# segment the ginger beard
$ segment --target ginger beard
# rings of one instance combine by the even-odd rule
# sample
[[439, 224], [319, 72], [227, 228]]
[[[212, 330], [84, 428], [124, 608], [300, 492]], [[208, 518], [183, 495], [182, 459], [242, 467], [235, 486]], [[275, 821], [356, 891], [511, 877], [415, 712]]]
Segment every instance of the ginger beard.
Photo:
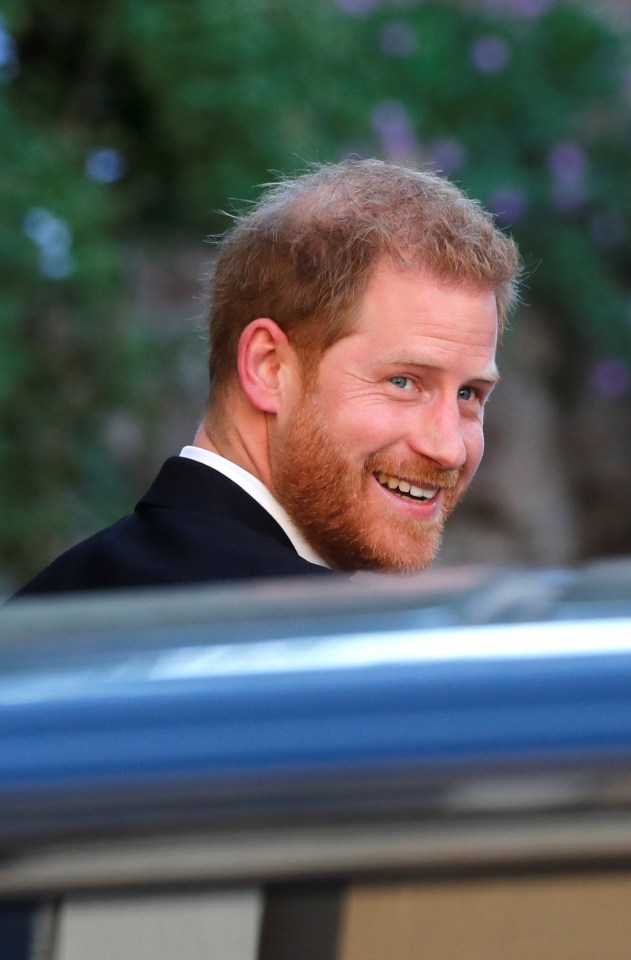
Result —
[[[359, 463], [348, 454], [347, 445], [335, 441], [321, 419], [316, 395], [312, 392], [302, 398], [288, 423], [283, 436], [274, 438], [271, 445], [273, 493], [311, 545], [332, 568], [342, 571], [377, 570], [411, 573], [425, 569], [435, 558], [441, 542], [445, 521], [464, 494], [467, 484], [460, 470], [441, 470], [433, 461], [415, 455], [404, 461], [377, 451]], [[423, 520], [407, 516], [380, 499], [383, 495], [376, 487], [375, 475], [381, 472], [403, 478], [413, 478], [420, 486], [441, 487], [441, 510], [431, 519]]]

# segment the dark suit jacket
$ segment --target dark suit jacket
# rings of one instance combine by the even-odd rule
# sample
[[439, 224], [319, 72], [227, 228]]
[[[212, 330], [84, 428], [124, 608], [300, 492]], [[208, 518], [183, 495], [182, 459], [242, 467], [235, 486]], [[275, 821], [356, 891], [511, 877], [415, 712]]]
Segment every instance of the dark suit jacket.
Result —
[[133, 513], [67, 551], [15, 595], [21, 597], [37, 594], [199, 583], [251, 578], [318, 575], [331, 575], [331, 571], [302, 559], [276, 521], [250, 496], [231, 480], [204, 464], [186, 458], [174, 457], [167, 460], [149, 491], [138, 503]]

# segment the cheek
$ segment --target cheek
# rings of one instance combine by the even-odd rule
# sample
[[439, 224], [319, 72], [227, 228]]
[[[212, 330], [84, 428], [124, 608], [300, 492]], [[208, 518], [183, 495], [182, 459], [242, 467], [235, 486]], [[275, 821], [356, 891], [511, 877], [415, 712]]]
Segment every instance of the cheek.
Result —
[[332, 438], [345, 445], [348, 450], [359, 451], [368, 456], [382, 447], [394, 443], [404, 432], [402, 419], [399, 413], [375, 403], [355, 404], [348, 401], [340, 400], [339, 404], [330, 408], [324, 421]]
[[476, 471], [482, 459], [484, 451], [484, 434], [482, 424], [472, 424], [465, 434], [465, 443], [467, 451], [467, 472], [472, 476]]
[[388, 414], [381, 404], [371, 401], [342, 397], [331, 398], [325, 405], [320, 405], [320, 415], [333, 435], [346, 439], [352, 443], [354, 438], [369, 437], [374, 429], [383, 430], [388, 420]]

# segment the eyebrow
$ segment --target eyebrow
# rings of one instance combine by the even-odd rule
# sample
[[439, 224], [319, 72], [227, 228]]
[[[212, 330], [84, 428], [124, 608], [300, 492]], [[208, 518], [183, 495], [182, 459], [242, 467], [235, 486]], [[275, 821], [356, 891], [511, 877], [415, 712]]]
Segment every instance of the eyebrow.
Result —
[[[442, 368], [438, 365], [430, 361], [426, 361], [422, 358], [402, 355], [387, 361], [393, 365], [400, 365], [410, 367], [419, 367], [427, 370], [440, 371]], [[475, 382], [487, 384], [490, 386], [494, 386], [500, 381], [501, 377], [497, 367], [493, 366], [490, 370], [472, 376], [467, 378], [467, 382]]]

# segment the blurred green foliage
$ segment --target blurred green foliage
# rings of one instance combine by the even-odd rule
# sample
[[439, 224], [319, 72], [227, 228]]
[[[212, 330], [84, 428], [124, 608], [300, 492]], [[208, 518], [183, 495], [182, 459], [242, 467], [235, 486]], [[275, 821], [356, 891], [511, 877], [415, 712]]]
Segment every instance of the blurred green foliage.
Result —
[[489, 206], [518, 238], [529, 270], [525, 298], [554, 318], [554, 335], [573, 365], [560, 371], [567, 392], [584, 374], [589, 358], [631, 358], [629, 306], [631, 239], [629, 40], [577, 5], [531, 0], [484, 4], [403, 0], [226, 0], [115, 0], [99, 6], [79, 0], [0, 0], [0, 255], [4, 271], [0, 299], [0, 495], [5, 508], [0, 518], [0, 565], [8, 581], [23, 579], [73, 538], [131, 506], [137, 480], [107, 441], [108, 425], [119, 412], [132, 413], [148, 443], [159, 410], [150, 393], [165, 380], [169, 347], [125, 321], [133, 279], [132, 251], [203, 238], [227, 225], [220, 211], [235, 197], [248, 201], [273, 171], [292, 172], [311, 161], [331, 161], [355, 153], [436, 166]]

